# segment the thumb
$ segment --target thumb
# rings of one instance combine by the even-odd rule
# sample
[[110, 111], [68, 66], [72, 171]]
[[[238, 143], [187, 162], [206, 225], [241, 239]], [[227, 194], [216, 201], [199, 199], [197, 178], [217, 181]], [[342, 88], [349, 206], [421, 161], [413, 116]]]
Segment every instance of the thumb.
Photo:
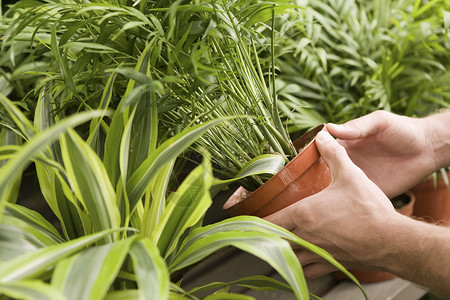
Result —
[[337, 178], [338, 174], [349, 168], [349, 166], [354, 166], [346, 151], [344, 147], [339, 144], [327, 131], [322, 131], [317, 134], [316, 139], [316, 145], [321, 155], [323, 160], [330, 170], [333, 178]]
[[376, 134], [383, 126], [387, 117], [387, 112], [377, 111], [367, 115], [347, 122], [341, 125], [333, 124], [327, 124], [327, 128], [330, 133], [337, 138], [342, 140], [346, 140], [357, 139], [367, 137]]

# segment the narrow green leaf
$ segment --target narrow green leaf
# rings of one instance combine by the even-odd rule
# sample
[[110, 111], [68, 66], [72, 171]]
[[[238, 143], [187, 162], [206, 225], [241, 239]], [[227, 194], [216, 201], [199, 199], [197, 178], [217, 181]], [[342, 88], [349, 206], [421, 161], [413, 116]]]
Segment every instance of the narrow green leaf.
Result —
[[75, 84], [73, 80], [73, 76], [70, 71], [70, 69], [68, 65], [67, 60], [64, 56], [62, 56], [60, 51], [61, 51], [58, 45], [58, 40], [56, 32], [56, 22], [55, 24], [52, 28], [51, 35], [51, 49], [54, 57], [59, 65], [60, 71], [65, 83], [69, 89], [77, 95], [77, 90]]
[[127, 183], [127, 190], [129, 197], [131, 211], [144, 193], [153, 178], [161, 168], [179, 155], [197, 139], [201, 135], [209, 129], [225, 120], [223, 118], [206, 122], [206, 123], [197, 125], [191, 128], [186, 129], [180, 133], [161, 144], [141, 165], [130, 177]]
[[68, 177], [76, 196], [83, 204], [86, 208], [92, 223], [94, 231], [97, 232], [104, 230], [118, 228], [120, 225], [120, 215], [116, 203], [115, 193], [105, 169], [99, 158], [89, 145], [83, 140], [73, 131], [69, 131], [68, 135], [61, 138], [61, 144], [62, 154]]
[[1, 93], [0, 94], [0, 102], [1, 104], [5, 109], [9, 116], [19, 129], [21, 134], [25, 139], [29, 139], [35, 134], [35, 130], [32, 125], [31, 123], [26, 117], [13, 103], [13, 102], [8, 99]]
[[213, 177], [210, 162], [207, 156], [201, 165], [196, 168], [192, 171], [178, 188], [178, 190], [170, 195], [162, 217], [155, 230], [152, 235], [152, 240], [156, 242], [161, 254], [165, 257], [170, 254], [178, 242], [178, 240], [187, 228], [191, 227], [198, 223], [203, 217], [212, 202], [209, 192]]
[[223, 180], [216, 180], [213, 184], [211, 190], [211, 194], [214, 195], [226, 186], [233, 182], [237, 181], [249, 176], [262, 175], [264, 174], [273, 175], [283, 168], [285, 164], [285, 159], [279, 155], [269, 154], [265, 154], [256, 157], [248, 161], [236, 175], [234, 178]]
[[212, 289], [216, 289], [220, 287], [230, 286], [232, 285], [236, 285], [256, 290], [264, 291], [277, 289], [278, 290], [282, 290], [292, 292], [292, 289], [287, 285], [279, 281], [267, 276], [256, 275], [256, 276], [245, 277], [234, 281], [228, 282], [213, 282], [206, 285], [194, 288], [188, 292], [191, 294], [197, 294]]
[[29, 163], [32, 160], [38, 156], [43, 149], [54, 141], [65, 131], [87, 121], [92, 118], [102, 116], [104, 112], [95, 111], [87, 112], [80, 113], [65, 119], [64, 120], [45, 131], [37, 134], [26, 144], [23, 147], [2, 169], [0, 176], [0, 219], [3, 212], [3, 208], [7, 200], [5, 196], [11, 183], [11, 179], [15, 177], [16, 174], [21, 173]]
[[150, 193], [151, 201], [145, 201], [144, 212], [143, 211], [141, 234], [145, 237], [151, 237], [151, 235], [154, 231], [162, 216], [165, 209], [166, 203], [166, 196], [168, 193], [167, 188], [171, 177], [175, 163], [175, 158], [164, 167], [161, 168], [161, 170], [155, 176], [151, 184], [151, 189]]
[[12, 282], [37, 276], [51, 267], [62, 259], [70, 255], [79, 251], [85, 247], [103, 238], [118, 230], [109, 230], [103, 232], [94, 234], [68, 242], [40, 249], [31, 253], [20, 256], [2, 264], [0, 272], [0, 283]]
[[247, 295], [231, 293], [219, 292], [216, 293], [211, 295], [209, 295], [203, 298], [205, 300], [255, 300], [255, 298]]
[[162, 299], [160, 300], [168, 299], [170, 279], [166, 264], [160, 255], [156, 246], [147, 238], [145, 238], [132, 245], [130, 252], [133, 262], [134, 269], [139, 289], [139, 300], [152, 299]]
[[131, 246], [135, 239], [133, 236], [124, 240], [114, 243], [91, 248], [85, 250], [79, 254], [59, 263], [56, 267], [52, 279], [52, 285], [63, 293], [68, 300], [89, 300], [104, 299], [112, 283], [116, 278], [119, 271], [122, 266]]
[[[367, 296], [359, 283], [354, 276], [350, 273], [326, 251], [300, 238], [289, 231], [272, 223], [256, 217], [250, 216], [238, 216], [210, 225], [200, 228], [194, 230], [188, 238], [186, 238], [177, 255], [178, 255], [177, 260], [184, 255], [183, 251], [190, 248], [192, 244], [209, 236], [213, 236], [217, 233], [221, 233], [230, 231], [239, 232], [243, 231], [258, 232], [264, 235], [274, 235], [280, 237], [297, 244], [306, 249], [318, 255], [327, 261], [339, 270], [345, 273], [361, 290], [364, 295]], [[176, 264], [176, 260], [170, 267], [172, 268]]]
[[108, 46], [101, 44], [96, 43], [80, 42], [69, 42], [64, 44], [59, 48], [62, 49], [67, 48], [74, 49], [72, 48], [88, 49], [92, 51], [93, 50], [98, 50], [108, 52], [118, 52], [117, 50]]
[[66, 299], [61, 293], [47, 284], [43, 282], [35, 280], [23, 280], [23, 281], [4, 283], [0, 283], [0, 294], [6, 296], [10, 297], [13, 299], [36, 300], [62, 300]]
[[238, 248], [260, 258], [269, 264], [288, 282], [298, 299], [309, 299], [309, 294], [305, 278], [300, 264], [296, 256], [292, 250], [288, 242], [284, 240], [278, 235], [266, 232], [264, 233], [249, 230], [240, 226], [240, 230], [232, 231], [218, 232], [204, 236], [186, 247], [178, 254], [170, 268], [171, 272], [184, 268], [206, 257], [216, 251], [227, 246], [233, 246]]
[[140, 291], [136, 289], [129, 289], [125, 290], [122, 290], [114, 291], [108, 294], [105, 298], [105, 300], [125, 300], [123, 299], [132, 300], [139, 300], [143, 299], [140, 296]]

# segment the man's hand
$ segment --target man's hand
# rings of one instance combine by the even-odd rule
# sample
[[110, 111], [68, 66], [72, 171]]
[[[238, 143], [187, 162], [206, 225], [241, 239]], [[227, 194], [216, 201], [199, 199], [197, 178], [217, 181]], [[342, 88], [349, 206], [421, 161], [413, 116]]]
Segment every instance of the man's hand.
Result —
[[[322, 158], [330, 169], [332, 176], [332, 182], [328, 188], [314, 195], [304, 199], [278, 212], [266, 217], [267, 220], [286, 228], [304, 239], [330, 252], [333, 257], [348, 267], [355, 266], [369, 268], [374, 268], [386, 253], [380, 247], [382, 232], [386, 230], [386, 224], [400, 216], [394, 209], [390, 201], [376, 185], [351, 161], [343, 147], [326, 132], [320, 132], [316, 139], [316, 143]], [[302, 249], [296, 249], [299, 260], [304, 267], [305, 274], [310, 277], [315, 277], [332, 271], [332, 267], [310, 252]]]
[[378, 111], [365, 116], [348, 122], [342, 125], [327, 124], [328, 131], [338, 139], [339, 143], [343, 145], [352, 161], [389, 197], [393, 197], [411, 188], [433, 172], [438, 169], [432, 142], [428, 133], [428, 124], [427, 119], [417, 119], [400, 116], [383, 111]]

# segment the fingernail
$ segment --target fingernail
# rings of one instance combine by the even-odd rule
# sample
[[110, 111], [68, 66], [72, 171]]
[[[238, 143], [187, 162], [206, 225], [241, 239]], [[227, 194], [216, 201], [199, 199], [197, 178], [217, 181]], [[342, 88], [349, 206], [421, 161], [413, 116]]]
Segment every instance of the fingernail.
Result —
[[345, 125], [341, 124], [328, 123], [327, 126], [327, 128], [331, 128], [330, 127], [334, 129], [338, 129], [344, 127], [344, 126]]
[[329, 141], [334, 139], [328, 132], [324, 131], [321, 131], [317, 134], [316, 139], [322, 142], [324, 142]]

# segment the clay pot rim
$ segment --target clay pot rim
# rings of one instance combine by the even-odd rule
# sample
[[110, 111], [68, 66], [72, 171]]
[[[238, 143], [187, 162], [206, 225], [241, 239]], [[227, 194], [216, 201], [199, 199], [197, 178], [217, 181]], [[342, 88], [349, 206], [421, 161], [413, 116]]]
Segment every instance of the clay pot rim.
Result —
[[254, 191], [249, 192], [252, 193], [256, 193], [258, 190], [263, 189], [263, 186], [267, 186], [271, 182], [274, 177], [290, 167], [293, 163], [294, 159], [296, 159], [300, 157], [302, 153], [306, 152], [308, 148], [310, 148], [315, 142], [315, 137], [317, 133], [323, 130], [326, 130], [326, 124], [323, 123], [315, 127], [307, 132], [303, 135], [301, 136], [293, 142], [294, 146], [295, 146], [300, 139], [303, 139], [307, 140], [312, 139], [304, 146], [302, 146], [302, 150], [294, 157], [277, 173], [266, 181], [264, 184]]
[[[298, 149], [302, 148], [300, 152], [294, 157], [277, 173], [267, 180], [264, 184], [259, 187], [254, 191], [250, 191], [244, 190], [248, 193], [246, 198], [242, 198], [237, 201], [232, 202], [226, 201], [222, 209], [227, 210], [234, 209], [232, 208], [246, 202], [246, 200], [250, 198], [250, 196], [254, 197], [258, 197], [258, 194], [262, 193], [269, 185], [269, 189], [273, 184], [275, 176], [282, 176], [283, 172], [289, 172], [290, 168], [295, 164], [294, 160], [301, 160], [303, 155], [302, 154], [308, 151], [311, 147], [315, 147], [315, 142], [316, 136], [319, 132], [324, 130], [327, 131], [326, 124], [327, 123], [323, 123], [313, 128], [302, 135], [293, 142], [294, 147], [298, 150]], [[255, 211], [267, 204], [270, 200], [266, 201], [262, 201], [258, 202], [258, 207], [255, 208]], [[301, 176], [311, 165], [315, 163], [315, 161], [309, 164], [302, 172], [299, 172], [297, 178]], [[286, 185], [289, 185], [297, 179], [295, 179], [289, 181]], [[238, 190], [242, 191], [243, 189], [241, 186], [235, 193], [239, 193]], [[307, 143], [302, 143], [302, 141], [307, 141]], [[320, 154], [317, 155], [320, 157]]]

